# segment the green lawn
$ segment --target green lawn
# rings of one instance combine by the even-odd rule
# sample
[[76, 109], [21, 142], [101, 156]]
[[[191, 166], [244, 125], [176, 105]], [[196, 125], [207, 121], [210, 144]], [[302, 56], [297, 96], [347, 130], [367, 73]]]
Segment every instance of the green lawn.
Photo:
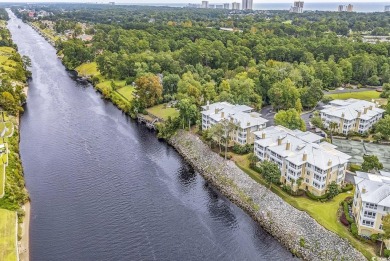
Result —
[[338, 93], [332, 94], [325, 95], [334, 99], [339, 99], [343, 100], [347, 99], [352, 98], [370, 101], [373, 99], [377, 99], [380, 98], [380, 93], [376, 91], [372, 90], [374, 91], [353, 92], [343, 93], [336, 94]]
[[170, 115], [173, 119], [174, 118], [179, 116], [179, 111], [174, 108], [165, 108], [165, 106], [166, 105], [162, 104], [147, 109], [147, 112], [152, 114], [157, 117], [162, 119], [167, 120]]
[[16, 233], [16, 212], [8, 211], [9, 210], [0, 209], [0, 260], [5, 261], [17, 261], [17, 253], [16, 242], [17, 238]]
[[[340, 237], [348, 239], [354, 247], [360, 251], [363, 255], [369, 259], [375, 255], [375, 249], [370, 245], [360, 241], [353, 237], [347, 228], [340, 223], [337, 217], [337, 213], [340, 203], [346, 198], [352, 196], [353, 198], [353, 191], [349, 193], [341, 193], [329, 202], [322, 203], [313, 201], [313, 200], [303, 197], [294, 197], [288, 194], [279, 187], [272, 185], [272, 191], [295, 208], [306, 212], [325, 228], [339, 235]], [[245, 172], [252, 178], [259, 183], [265, 185], [265, 182], [261, 175], [249, 168], [249, 160], [247, 159], [247, 155], [241, 156], [234, 155], [234, 160], [237, 166]]]
[[84, 63], [77, 67], [76, 68], [75, 70], [77, 71], [79, 75], [84, 76], [91, 76], [91, 77], [100, 75], [100, 73], [98, 70], [96, 62], [93, 62], [89, 63]]
[[129, 101], [131, 101], [133, 98], [134, 87], [130, 86], [127, 86], [123, 87], [117, 90], [117, 92], [123, 96]]

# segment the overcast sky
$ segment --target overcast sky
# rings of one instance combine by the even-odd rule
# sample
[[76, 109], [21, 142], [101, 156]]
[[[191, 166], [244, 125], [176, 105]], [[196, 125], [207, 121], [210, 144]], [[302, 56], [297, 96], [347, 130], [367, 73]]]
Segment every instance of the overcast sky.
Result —
[[[107, 3], [111, 1], [118, 3], [128, 3], [133, 4], [138, 3], [136, 4], [147, 3], [201, 3], [201, 0], [35, 0], [31, 1], [21, 0], [0, 0], [0, 2], [20, 2], [24, 3], [29, 2], [27, 3], [42, 2], [78, 2], [87, 3], [85, 2], [92, 3]], [[354, 0], [350, 1], [330, 0], [304, 0], [305, 3], [318, 3], [318, 2], [322, 3], [333, 2], [349, 4], [347, 3], [369, 2], [381, 2], [390, 4], [390, 0], [372, 0], [374, 1], [366, 0]], [[290, 0], [254, 0], [254, 3], [276, 3], [274, 2], [283, 3], [287, 3], [292, 2], [295, 0], [288, 1]], [[209, 0], [210, 3], [222, 3], [241, 2], [241, 0]]]

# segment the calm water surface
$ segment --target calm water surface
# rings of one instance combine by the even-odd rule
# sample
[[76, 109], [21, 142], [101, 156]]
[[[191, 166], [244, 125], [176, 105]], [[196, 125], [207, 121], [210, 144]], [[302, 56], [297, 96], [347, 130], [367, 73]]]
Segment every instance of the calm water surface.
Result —
[[185, 163], [175, 150], [156, 139], [154, 134], [129, 119], [110, 103], [102, 100], [92, 87], [79, 82], [67, 72], [56, 56], [55, 50], [38, 34], [11, 14], [9, 27], [22, 55], [28, 55], [32, 61], [33, 80], [31, 81], [27, 105], [21, 121], [21, 152], [27, 184], [32, 200], [31, 241], [31, 261], [139, 260], [291, 260], [291, 254], [256, 224], [245, 213], [205, 184], [204, 179]]

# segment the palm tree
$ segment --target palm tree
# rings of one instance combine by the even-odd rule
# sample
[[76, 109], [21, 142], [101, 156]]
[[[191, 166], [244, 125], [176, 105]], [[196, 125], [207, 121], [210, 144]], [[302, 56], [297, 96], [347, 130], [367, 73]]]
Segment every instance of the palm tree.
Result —
[[333, 143], [333, 137], [332, 133], [338, 126], [339, 125], [335, 122], [330, 122], [329, 127], [331, 139], [331, 143]]

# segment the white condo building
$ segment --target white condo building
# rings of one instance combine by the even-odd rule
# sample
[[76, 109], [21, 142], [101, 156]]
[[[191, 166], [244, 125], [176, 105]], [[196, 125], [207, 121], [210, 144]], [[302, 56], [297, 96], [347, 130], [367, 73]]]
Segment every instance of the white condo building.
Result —
[[334, 181], [339, 185], [343, 185], [348, 160], [352, 157], [335, 149], [338, 147], [326, 142], [321, 142], [323, 137], [317, 135], [310, 132], [303, 132], [299, 130], [291, 130], [282, 126], [273, 126], [254, 133], [255, 137], [254, 154], [261, 162], [266, 160], [274, 162], [278, 165], [281, 171], [281, 183], [291, 185], [295, 192], [298, 188], [297, 182], [300, 178], [301, 184], [300, 189], [308, 190], [313, 194], [319, 196], [325, 194], [328, 184]]
[[237, 127], [237, 129], [233, 131], [232, 140], [237, 143], [243, 145], [248, 144], [252, 144], [254, 141], [254, 132], [262, 129], [266, 127], [267, 120], [261, 117], [260, 113], [253, 112], [253, 108], [245, 105], [233, 105], [227, 102], [217, 102], [219, 103], [208, 104], [202, 107], [202, 130], [206, 130], [225, 119], [226, 119], [234, 123]]
[[365, 236], [369, 236], [373, 234], [383, 233], [382, 226], [382, 218], [390, 213], [390, 173], [381, 171], [380, 174], [374, 174], [362, 172], [356, 172], [356, 176], [354, 178], [356, 187], [353, 204], [353, 213], [358, 229], [359, 235]]
[[253, 8], [253, 0], [242, 0], [242, 10], [252, 10]]
[[325, 127], [329, 128], [331, 122], [337, 123], [337, 127], [336, 131], [340, 133], [347, 134], [350, 132], [355, 132], [362, 133], [366, 132], [377, 122], [382, 118], [385, 111], [382, 109], [380, 109], [376, 103], [355, 99], [350, 99], [346, 100], [333, 100], [321, 110], [321, 118], [323, 121]]

